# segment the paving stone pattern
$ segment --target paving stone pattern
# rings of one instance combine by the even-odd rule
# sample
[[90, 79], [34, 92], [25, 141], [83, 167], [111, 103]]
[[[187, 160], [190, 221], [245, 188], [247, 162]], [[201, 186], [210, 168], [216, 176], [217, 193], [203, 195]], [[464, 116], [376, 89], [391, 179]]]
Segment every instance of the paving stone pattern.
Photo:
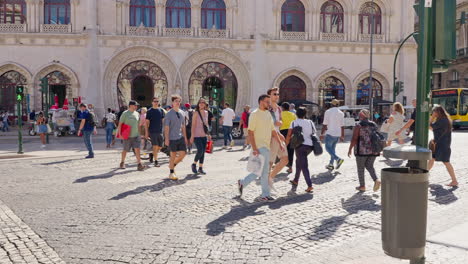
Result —
[[[68, 263], [351, 263], [405, 263], [385, 256], [381, 249], [380, 234], [380, 193], [367, 192], [360, 194], [353, 191], [358, 182], [354, 159], [347, 159], [340, 171], [332, 173], [325, 172], [324, 166], [329, 158], [327, 154], [319, 157], [310, 156], [310, 167], [315, 187], [315, 194], [306, 194], [303, 177], [297, 190], [291, 189], [286, 172], [276, 177], [277, 200], [271, 203], [256, 202], [260, 189], [259, 181], [247, 187], [243, 199], [237, 198], [236, 180], [246, 175], [245, 166], [248, 153], [236, 148], [232, 151], [217, 151], [206, 159], [207, 176], [192, 175], [189, 168], [193, 155], [189, 156], [176, 170], [180, 180], [176, 182], [169, 181], [167, 165], [157, 168], [151, 167], [143, 172], [137, 172], [133, 157], [129, 157], [127, 170], [118, 170], [119, 154], [99, 155], [93, 160], [84, 160], [76, 156], [36, 160], [0, 162], [4, 173], [0, 178], [0, 198], [35, 231]], [[466, 173], [468, 166], [463, 157], [463, 148], [468, 137], [467, 133], [454, 134], [453, 153], [453, 164], [460, 178], [461, 188], [454, 190], [443, 186], [450, 180], [442, 164], [437, 164], [431, 175], [431, 188], [429, 192], [429, 235], [441, 232], [468, 219], [468, 194]], [[427, 243], [427, 263], [467, 263], [467, 251], [443, 245]], [[378, 169], [391, 165], [398, 166], [402, 162], [380, 159], [375, 163]], [[338, 153], [343, 156], [347, 151], [348, 143], [338, 145]], [[370, 177], [366, 176], [368, 189], [372, 188]], [[167, 163], [167, 158], [162, 157], [161, 164]], [[5, 241], [4, 236], [0, 235], [0, 241]]]

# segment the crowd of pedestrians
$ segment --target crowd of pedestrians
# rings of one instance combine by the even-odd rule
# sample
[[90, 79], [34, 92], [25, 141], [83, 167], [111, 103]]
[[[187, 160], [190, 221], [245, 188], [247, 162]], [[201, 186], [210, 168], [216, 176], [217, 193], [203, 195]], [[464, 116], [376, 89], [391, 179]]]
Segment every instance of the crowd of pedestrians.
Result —
[[[339, 108], [340, 102], [334, 99], [330, 103], [329, 109], [324, 112], [322, 128], [319, 133], [313, 121], [308, 119], [306, 108], [285, 102], [280, 105], [280, 89], [274, 86], [258, 98], [258, 105], [252, 112], [250, 106], [246, 105], [241, 113], [239, 126], [245, 137], [242, 150], [251, 149], [250, 158], [258, 161], [256, 170], [237, 182], [240, 195], [251, 182], [260, 177], [261, 181], [261, 201], [274, 201], [271, 193], [276, 191], [274, 187], [274, 178], [286, 167], [291, 177], [290, 182], [293, 187], [297, 187], [302, 173], [307, 186], [306, 192], [313, 192], [309, 158], [310, 154], [321, 155], [322, 141], [330, 159], [325, 168], [330, 172], [340, 169], [345, 160], [336, 151], [337, 143], [345, 141], [345, 115]], [[143, 107], [139, 109], [139, 103], [132, 100], [117, 113], [109, 108], [101, 123], [106, 132], [106, 148], [110, 148], [115, 144], [116, 138], [122, 142], [123, 147], [119, 169], [125, 169], [127, 153], [133, 151], [136, 157], [138, 171], [144, 171], [148, 166], [143, 165], [140, 155], [142, 145], [151, 144], [149, 160], [156, 167], [161, 167], [158, 158], [160, 152], [166, 151], [169, 156], [169, 180], [178, 180], [176, 168], [191, 151], [191, 146], [196, 146], [196, 153], [190, 166], [192, 173], [205, 176], [205, 157], [211, 138], [214, 116], [206, 99], [201, 97], [194, 108], [189, 104], [182, 106], [182, 97], [174, 94], [171, 98], [171, 105], [166, 109], [161, 108], [160, 99], [155, 96], [152, 100], [152, 108]], [[372, 133], [379, 130], [387, 135], [386, 145], [390, 146], [396, 139], [398, 144], [404, 144], [407, 136], [404, 131], [414, 131], [416, 117], [415, 112], [405, 124], [405, 111], [401, 103], [396, 103], [392, 105], [391, 117], [380, 126], [372, 121], [370, 112], [364, 108], [358, 115], [359, 120], [353, 130], [347, 157], [355, 156], [359, 184], [355, 189], [360, 192], [366, 191], [365, 170], [369, 173], [374, 183], [373, 190], [378, 191], [381, 184], [374, 166], [376, 160], [380, 153], [373, 147], [376, 143]], [[436, 161], [444, 164], [451, 178], [450, 186], [455, 188], [458, 184], [453, 167], [450, 162], [451, 151], [450, 147], [452, 126], [450, 117], [442, 106], [436, 106], [431, 113], [430, 126], [434, 134], [434, 139], [431, 143], [433, 158], [429, 163], [429, 171]], [[87, 109], [87, 105], [80, 103], [78, 117], [78, 135], [82, 136], [88, 152], [87, 159], [95, 158], [92, 136], [96, 134], [97, 123], [94, 114]], [[231, 149], [234, 145], [232, 134], [236, 114], [229, 104], [225, 103], [219, 119], [223, 132], [223, 149]], [[50, 133], [46, 116], [41, 111], [35, 118], [38, 132], [41, 137], [42, 146], [45, 146], [45, 134]]]

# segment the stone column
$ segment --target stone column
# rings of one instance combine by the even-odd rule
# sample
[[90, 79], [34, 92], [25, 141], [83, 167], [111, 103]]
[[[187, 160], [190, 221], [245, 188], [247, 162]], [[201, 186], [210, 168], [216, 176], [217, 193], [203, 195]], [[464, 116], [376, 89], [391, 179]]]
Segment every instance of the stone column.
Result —
[[162, 35], [164, 29], [166, 25], [165, 24], [165, 10], [166, 6], [165, 3], [157, 3], [156, 6], [155, 14], [156, 18], [156, 26], [159, 30], [159, 35]]
[[44, 0], [39, 0], [38, 4], [35, 6], [37, 7], [36, 10], [37, 17], [36, 18], [37, 25], [36, 26], [36, 31], [39, 32], [40, 30], [41, 25], [44, 24]]
[[86, 32], [88, 36], [85, 58], [83, 65], [83, 70], [82, 72], [86, 74], [87, 80], [79, 91], [84, 97], [86, 103], [92, 103], [95, 107], [95, 112], [98, 117], [102, 117], [105, 109], [101, 83], [102, 83], [101, 68], [101, 64], [100, 53], [98, 43], [98, 36], [97, 13], [98, 15], [97, 6], [97, 1], [91, 0], [87, 0], [87, 18]]
[[191, 16], [191, 27], [193, 28], [195, 37], [196, 36], [198, 36], [199, 27], [200, 29], [201, 27], [201, 5], [199, 4], [194, 4], [192, 5]]
[[120, 35], [123, 34], [122, 25], [122, 13], [123, 3], [120, 1], [116, 1], [116, 34]]
[[129, 14], [130, 10], [129, 11], [130, 0], [122, 0], [123, 4], [123, 22], [122, 26], [123, 28], [123, 32], [127, 33], [126, 32], [126, 30], [129, 24], [129, 20], [130, 18]]
[[72, 17], [70, 22], [72, 25], [72, 32], [75, 32], [80, 31], [82, 30], [78, 29], [77, 18], [77, 7], [80, 3], [80, 0], [72, 0], [71, 3], [71, 12], [70, 12]]

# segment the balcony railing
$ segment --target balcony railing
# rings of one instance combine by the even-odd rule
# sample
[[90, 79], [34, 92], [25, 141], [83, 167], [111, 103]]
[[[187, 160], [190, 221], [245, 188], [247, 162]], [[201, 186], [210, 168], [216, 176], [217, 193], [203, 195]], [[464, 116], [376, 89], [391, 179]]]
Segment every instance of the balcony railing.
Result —
[[155, 27], [146, 27], [143, 25], [139, 25], [141, 26], [127, 26], [126, 31], [128, 35], [143, 36], [154, 36], [158, 35], [158, 29]]
[[193, 37], [195, 34], [195, 30], [192, 28], [163, 28], [162, 30], [163, 36], [172, 37]]
[[17, 33], [26, 32], [27, 30], [27, 24], [0, 24], [0, 32], [5, 33]]
[[448, 80], [447, 83], [447, 88], [459, 88], [460, 86], [460, 80]]
[[[384, 42], [384, 35], [382, 34], [373, 34], [373, 41], [377, 43], [381, 43]], [[359, 34], [359, 41], [364, 42], [370, 42], [371, 36], [371, 34]]]
[[320, 35], [320, 40], [323, 41], [337, 42], [341, 42], [345, 41], [345, 34], [343, 33], [325, 33], [321, 32]]
[[283, 40], [307, 40], [308, 38], [307, 33], [305, 32], [284, 31], [280, 31], [280, 39]]
[[71, 33], [72, 31], [72, 25], [70, 24], [41, 24], [40, 27], [40, 32], [47, 33]]
[[223, 39], [230, 38], [230, 31], [227, 29], [200, 29], [199, 31], [199, 35], [197, 36], [204, 38], [219, 38]]

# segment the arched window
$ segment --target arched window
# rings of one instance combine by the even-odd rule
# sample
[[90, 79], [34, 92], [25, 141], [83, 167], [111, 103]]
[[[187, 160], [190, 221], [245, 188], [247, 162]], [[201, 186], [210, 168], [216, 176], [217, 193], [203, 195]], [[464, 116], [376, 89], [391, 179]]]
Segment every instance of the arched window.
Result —
[[[368, 77], [363, 80], [358, 84], [357, 91], [356, 105], [368, 105], [369, 103], [369, 98], [370, 78]], [[374, 100], [378, 99], [381, 100], [383, 99], [383, 91], [382, 84], [377, 80], [373, 78], [372, 80], [373, 92], [372, 97], [373, 95]]]
[[138, 27], [142, 24], [146, 27], [155, 27], [155, 4], [154, 0], [130, 0], [130, 26]]
[[204, 0], [202, 4], [201, 15], [202, 19], [201, 20], [201, 27], [204, 29], [209, 29], [213, 28], [220, 29], [226, 29], [226, 6], [223, 0]]
[[280, 84], [280, 101], [283, 102], [288, 102], [292, 100], [306, 100], [306, 85], [303, 80], [296, 76], [292, 75], [283, 80]]
[[166, 28], [191, 28], [191, 5], [189, 0], [168, 0], [166, 6]]
[[344, 104], [345, 96], [345, 87], [342, 81], [338, 78], [334, 76], [330, 76], [322, 80], [319, 84], [319, 88], [322, 106], [326, 104], [326, 103], [330, 103], [333, 99], [336, 99], [340, 101], [342, 105]]
[[[380, 7], [376, 4], [372, 2], [367, 2], [362, 5], [360, 10], [359, 17], [359, 29], [361, 34], [382, 34], [382, 15]], [[371, 22], [373, 18], [373, 23]]]
[[334, 0], [329, 0], [323, 4], [321, 8], [321, 32], [326, 33], [344, 33], [344, 12], [343, 8], [340, 3]]
[[25, 0], [0, 0], [0, 24], [22, 24], [26, 22], [26, 4]]
[[44, 24], [70, 24], [70, 15], [71, 13], [70, 0], [45, 0], [44, 3]]
[[282, 6], [281, 13], [281, 29], [282, 31], [305, 32], [305, 10], [304, 6], [300, 0], [286, 0]]

